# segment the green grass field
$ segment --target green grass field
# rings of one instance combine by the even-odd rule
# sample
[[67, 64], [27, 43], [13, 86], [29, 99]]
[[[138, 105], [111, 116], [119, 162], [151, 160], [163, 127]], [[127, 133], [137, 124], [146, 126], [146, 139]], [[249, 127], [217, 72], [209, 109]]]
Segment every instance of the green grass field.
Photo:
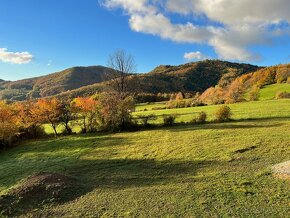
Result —
[[[236, 120], [249, 119], [255, 119], [272, 118], [270, 117], [277, 118], [290, 117], [290, 99], [283, 99], [279, 100], [261, 101], [250, 102], [246, 102], [228, 105], [231, 109], [233, 114], [232, 118]], [[152, 110], [155, 104], [142, 104], [136, 106], [136, 112], [133, 113], [133, 117], [137, 118], [141, 115], [148, 115], [153, 114], [157, 116], [157, 120], [150, 122], [156, 124], [163, 124], [163, 116], [166, 115], [173, 114], [177, 116], [176, 122], [189, 122], [198, 115], [198, 113], [202, 111], [206, 112], [208, 117], [207, 120], [212, 122], [215, 118], [215, 114], [216, 110], [221, 106], [219, 105], [206, 106], [198, 107], [194, 107], [174, 109]], [[44, 127], [47, 134], [53, 134], [53, 128], [47, 123]], [[80, 132], [81, 130], [80, 126], [74, 124], [73, 129], [76, 132]], [[155, 103], [159, 107], [165, 107], [166, 102]], [[57, 131], [61, 133], [64, 129], [64, 126], [59, 126]], [[145, 107], [148, 110], [144, 111]], [[279, 110], [276, 109], [279, 108]]]
[[[0, 195], [6, 193], [30, 175], [39, 172], [55, 172], [75, 177], [86, 189], [79, 195], [73, 197], [65, 203], [56, 205], [45, 205], [41, 208], [36, 209], [22, 216], [77, 217], [287, 217], [290, 212], [290, 188], [289, 181], [276, 178], [271, 175], [270, 166], [290, 159], [290, 100], [284, 100], [270, 101], [252, 102], [230, 105], [234, 114], [234, 118], [241, 121], [225, 123], [214, 123], [202, 125], [192, 125], [158, 128], [151, 130], [110, 134], [77, 135], [45, 140], [31, 141], [20, 146], [0, 153]], [[170, 113], [180, 114], [179, 120], [189, 120], [200, 110], [206, 111], [212, 120], [215, 109], [219, 106], [202, 107], [170, 110], [140, 112], [134, 113], [155, 113], [159, 115]], [[241, 120], [249, 118], [256, 120]]]
[[[246, 102], [228, 105], [231, 109], [233, 114], [232, 118], [236, 120], [249, 119], [259, 119], [275, 117], [290, 117], [290, 99], [285, 99], [281, 100], [258, 101], [252, 102]], [[153, 110], [149, 109], [153, 107], [150, 105], [147, 111], [141, 111], [137, 105], [137, 112], [134, 113], [134, 117], [138, 117], [140, 115], [144, 115], [155, 114], [158, 118], [154, 123], [163, 123], [163, 116], [166, 115], [173, 114], [177, 115], [177, 122], [188, 122], [197, 116], [199, 112], [203, 111], [207, 113], [208, 117], [208, 121], [213, 121], [215, 118], [215, 114], [216, 110], [221, 106], [219, 105], [206, 106], [198, 107], [194, 107], [175, 109]], [[142, 109], [144, 110], [145, 106], [146, 105], [142, 105]]]
[[268, 100], [275, 99], [277, 92], [290, 92], [290, 84], [286, 83], [281, 83], [283, 84], [277, 84], [269, 85], [261, 89], [260, 92], [259, 100]]

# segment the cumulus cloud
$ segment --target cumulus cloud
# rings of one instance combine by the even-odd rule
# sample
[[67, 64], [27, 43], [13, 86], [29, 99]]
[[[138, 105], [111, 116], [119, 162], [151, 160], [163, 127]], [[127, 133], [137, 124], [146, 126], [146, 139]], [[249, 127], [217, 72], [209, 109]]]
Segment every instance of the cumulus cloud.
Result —
[[0, 48], [0, 61], [9, 63], [18, 64], [26, 64], [32, 61], [33, 57], [29, 52], [10, 52], [6, 49], [8, 48]]
[[147, 4], [148, 2], [148, 0], [105, 0], [100, 2], [105, 6], [105, 7], [113, 9], [117, 7], [123, 8], [125, 10], [130, 14], [137, 13], [154, 13], [155, 11], [155, 7]]
[[[133, 31], [145, 33], [154, 35], [177, 42], [190, 43], [200, 43], [212, 46], [219, 58], [225, 59], [242, 61], [259, 60], [261, 55], [253, 53], [250, 46], [259, 45], [271, 45], [273, 37], [278, 37], [289, 32], [289, 26], [287, 30], [280, 23], [285, 23], [290, 24], [290, 0], [284, 0], [219, 0], [165, 0], [161, 1], [151, 0], [103, 0], [103, 5], [108, 8], [122, 8], [129, 16], [129, 22], [130, 26]], [[173, 23], [170, 18], [170, 13], [182, 14], [191, 19], [195, 16], [194, 22], [180, 23]], [[205, 20], [206, 22], [195, 23], [198, 18]]]
[[170, 20], [162, 14], [158, 13], [158, 14], [134, 15], [132, 15], [129, 22], [131, 27], [133, 31], [147, 33], [160, 36], [161, 38], [168, 39], [178, 42], [201, 43], [210, 38], [211, 32], [209, 29], [201, 27], [196, 26], [191, 23], [175, 25], [176, 24], [172, 24]]
[[189, 52], [184, 54], [184, 58], [188, 61], [197, 60], [201, 60], [210, 59], [209, 57], [203, 54], [199, 51], [194, 51], [196, 52]]

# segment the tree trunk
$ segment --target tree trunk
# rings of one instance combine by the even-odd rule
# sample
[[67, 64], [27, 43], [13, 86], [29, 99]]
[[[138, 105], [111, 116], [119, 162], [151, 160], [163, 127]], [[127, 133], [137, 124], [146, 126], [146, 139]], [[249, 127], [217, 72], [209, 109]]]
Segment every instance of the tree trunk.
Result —
[[55, 135], [56, 138], [58, 135], [56, 128], [56, 126], [57, 125], [53, 124], [52, 125]]

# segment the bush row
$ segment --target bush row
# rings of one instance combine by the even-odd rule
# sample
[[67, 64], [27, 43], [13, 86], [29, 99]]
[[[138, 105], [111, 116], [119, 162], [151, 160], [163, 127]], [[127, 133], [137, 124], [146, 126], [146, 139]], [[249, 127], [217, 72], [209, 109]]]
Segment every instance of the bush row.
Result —
[[[217, 109], [215, 113], [215, 122], [226, 122], [231, 120], [232, 114], [230, 107], [227, 106], [227, 105], [223, 105]], [[140, 124], [146, 127], [147, 126], [153, 125], [154, 120], [157, 120], [158, 116], [153, 114], [148, 114], [150, 115], [141, 115], [136, 118], [138, 119]], [[202, 111], [200, 112], [199, 112], [197, 116], [190, 121], [191, 124], [202, 124], [206, 123], [207, 119], [207, 115], [206, 112]], [[163, 125], [166, 126], [171, 126], [175, 124], [176, 124], [176, 120], [178, 116], [179, 115], [173, 114], [169, 114], [171, 115], [165, 115], [161, 118], [163, 118]]]

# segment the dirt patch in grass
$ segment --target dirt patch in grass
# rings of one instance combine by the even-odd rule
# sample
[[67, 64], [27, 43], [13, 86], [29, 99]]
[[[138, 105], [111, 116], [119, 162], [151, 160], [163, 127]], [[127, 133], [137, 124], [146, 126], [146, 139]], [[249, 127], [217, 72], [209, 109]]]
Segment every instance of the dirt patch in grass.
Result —
[[279, 178], [286, 179], [290, 179], [290, 161], [286, 161], [286, 162], [281, 163], [273, 166], [272, 169], [275, 176]]
[[51, 204], [64, 202], [71, 199], [79, 193], [80, 187], [77, 180], [73, 177], [67, 176], [62, 174], [42, 172], [29, 177], [18, 186], [10, 191], [5, 195], [0, 197], [0, 215], [15, 215], [19, 212], [28, 211], [32, 209]]

